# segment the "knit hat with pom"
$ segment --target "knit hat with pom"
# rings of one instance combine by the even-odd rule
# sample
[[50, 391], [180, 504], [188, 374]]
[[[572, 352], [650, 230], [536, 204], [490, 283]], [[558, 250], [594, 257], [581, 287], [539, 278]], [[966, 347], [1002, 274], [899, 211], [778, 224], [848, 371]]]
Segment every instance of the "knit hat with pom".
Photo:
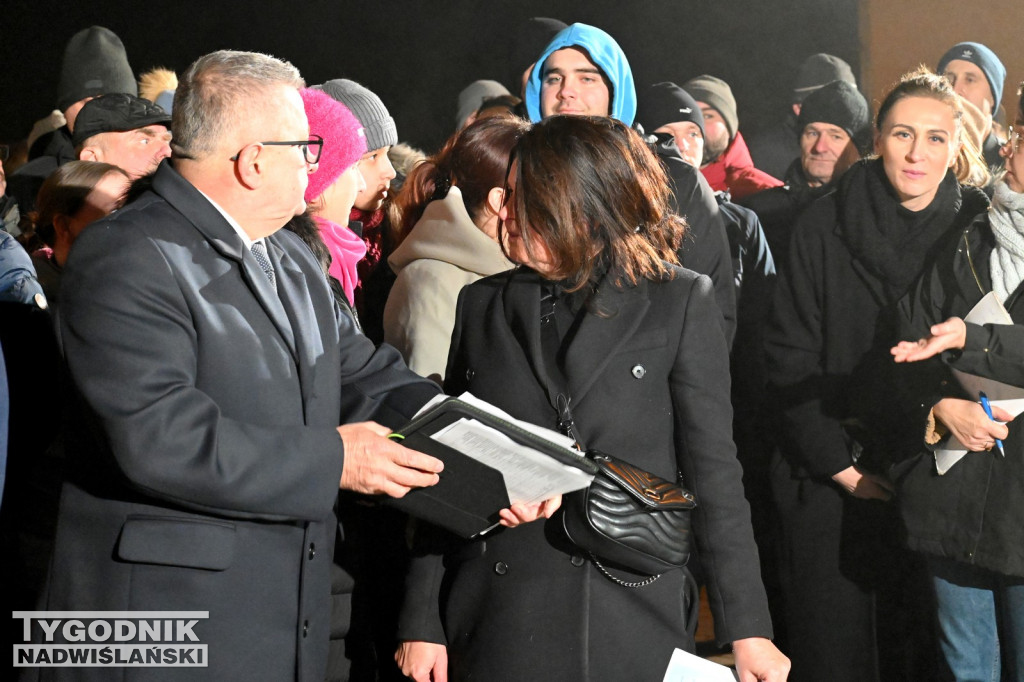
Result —
[[310, 128], [310, 133], [323, 138], [323, 146], [317, 170], [310, 176], [305, 194], [305, 201], [311, 202], [322, 194], [340, 177], [343, 172], [356, 163], [367, 150], [366, 136], [362, 125], [348, 108], [322, 91], [304, 88], [300, 91]]

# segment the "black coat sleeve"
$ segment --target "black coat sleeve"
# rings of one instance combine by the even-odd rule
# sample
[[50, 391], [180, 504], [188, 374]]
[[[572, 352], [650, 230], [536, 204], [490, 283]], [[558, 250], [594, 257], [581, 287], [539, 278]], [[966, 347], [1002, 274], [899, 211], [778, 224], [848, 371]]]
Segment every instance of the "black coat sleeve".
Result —
[[664, 163], [674, 186], [675, 210], [687, 220], [688, 228], [679, 256], [684, 267], [709, 276], [714, 284], [715, 298], [723, 318], [723, 330], [730, 345], [735, 335], [737, 319], [736, 296], [728, 238], [714, 193], [700, 172], [677, 156], [663, 152], [659, 145], [659, 155]]

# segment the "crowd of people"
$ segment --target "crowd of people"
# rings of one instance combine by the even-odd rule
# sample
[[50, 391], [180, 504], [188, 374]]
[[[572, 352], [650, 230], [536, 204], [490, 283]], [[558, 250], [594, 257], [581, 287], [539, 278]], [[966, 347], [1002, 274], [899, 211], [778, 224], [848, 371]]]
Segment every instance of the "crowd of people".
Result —
[[[159, 68], [136, 78], [118, 35], [97, 25], [80, 31], [66, 45], [55, 111], [32, 130], [26, 162], [0, 178], [0, 533], [4, 612], [210, 612], [201, 628], [208, 666], [160, 673], [189, 679], [344, 680], [662, 680], [675, 648], [693, 652], [702, 589], [719, 647], [730, 647], [740, 682], [1024, 680], [1024, 537], [1016, 513], [1024, 502], [1024, 440], [1013, 423], [1024, 387], [1024, 94], [1005, 119], [1000, 107], [1007, 74], [998, 57], [982, 43], [963, 42], [893, 84], [873, 112], [847, 62], [827, 53], [808, 56], [793, 80], [791, 107], [779, 124], [746, 141], [730, 84], [708, 73], [680, 83], [642, 81], [613, 37], [598, 27], [537, 17], [526, 23], [507, 82], [476, 81], [459, 95], [453, 136], [433, 155], [403, 144], [387, 105], [365, 85], [343, 78], [308, 85], [292, 64], [269, 55], [224, 50], [201, 56], [181, 75]], [[656, 575], [601, 561], [574, 544], [564, 529], [562, 496], [501, 510], [499, 529], [466, 541], [382, 503], [439, 482], [445, 463], [388, 438], [439, 393], [470, 393], [527, 422], [565, 432], [583, 449], [601, 449], [694, 492], [694, 551], [687, 566]], [[107, 679], [104, 668], [28, 667], [24, 679]], [[964, 321], [985, 304], [1004, 309], [1002, 323]], [[23, 644], [43, 636], [17, 624], [8, 639]], [[968, 454], [950, 466], [936, 454], [959, 448]]]

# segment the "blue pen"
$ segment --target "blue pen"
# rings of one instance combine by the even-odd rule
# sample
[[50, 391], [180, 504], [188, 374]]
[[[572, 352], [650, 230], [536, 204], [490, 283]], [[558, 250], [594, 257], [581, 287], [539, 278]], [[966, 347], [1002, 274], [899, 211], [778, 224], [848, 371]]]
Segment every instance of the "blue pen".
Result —
[[[996, 421], [992, 412], [990, 403], [985, 393], [983, 392], [979, 392], [980, 401], [983, 408], [988, 417], [993, 421]], [[1002, 456], [1005, 457], [1005, 453], [1002, 440], [996, 438], [995, 442]]]

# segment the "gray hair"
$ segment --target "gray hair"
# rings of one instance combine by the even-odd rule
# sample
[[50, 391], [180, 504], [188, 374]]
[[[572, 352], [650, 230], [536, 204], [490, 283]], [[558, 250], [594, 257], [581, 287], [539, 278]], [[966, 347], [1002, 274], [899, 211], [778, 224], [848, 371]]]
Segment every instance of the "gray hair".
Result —
[[172, 149], [175, 156], [196, 159], [213, 152], [219, 142], [232, 128], [235, 121], [247, 114], [242, 108], [242, 101], [248, 99], [251, 103], [254, 93], [279, 85], [286, 85], [301, 89], [305, 84], [298, 70], [290, 63], [261, 53], [221, 50], [201, 57], [192, 64], [180, 79], [173, 101], [172, 126], [173, 136]]

